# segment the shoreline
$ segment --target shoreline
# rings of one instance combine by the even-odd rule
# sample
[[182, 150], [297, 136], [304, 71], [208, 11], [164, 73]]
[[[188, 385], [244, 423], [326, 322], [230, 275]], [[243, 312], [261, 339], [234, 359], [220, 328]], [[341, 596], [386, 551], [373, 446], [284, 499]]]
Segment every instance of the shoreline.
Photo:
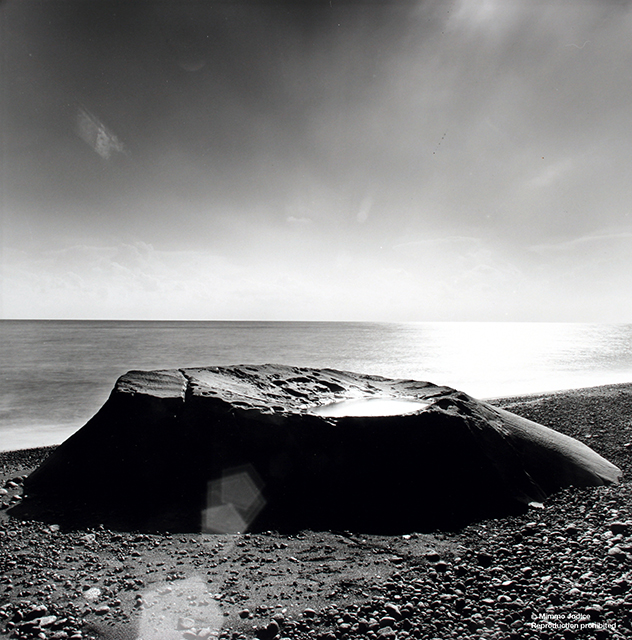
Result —
[[[204, 640], [209, 638], [281, 640], [387, 639], [396, 640], [477, 636], [498, 640], [532, 638], [547, 640], [619, 638], [631, 637], [632, 576], [632, 382], [485, 401], [579, 439], [622, 469], [624, 481], [616, 486], [561, 491], [525, 514], [472, 524], [456, 532], [415, 533], [390, 536], [365, 535], [361, 532], [305, 531], [291, 536], [272, 532], [242, 535], [140, 534], [104, 530], [67, 531], [37, 522], [21, 522], [0, 511], [0, 565], [5, 570], [0, 582], [0, 631], [10, 637], [74, 638]], [[0, 452], [1, 484], [25, 471], [55, 447]]]

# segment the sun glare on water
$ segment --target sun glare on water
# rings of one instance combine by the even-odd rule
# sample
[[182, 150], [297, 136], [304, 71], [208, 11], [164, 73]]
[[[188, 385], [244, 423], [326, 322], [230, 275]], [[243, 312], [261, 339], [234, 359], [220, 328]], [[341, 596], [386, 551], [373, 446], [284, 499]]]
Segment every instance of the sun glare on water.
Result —
[[347, 400], [317, 407], [312, 410], [316, 414], [328, 417], [366, 417], [389, 416], [412, 414], [427, 407], [429, 403], [415, 400], [403, 399], [381, 398], [358, 398], [360, 399]]

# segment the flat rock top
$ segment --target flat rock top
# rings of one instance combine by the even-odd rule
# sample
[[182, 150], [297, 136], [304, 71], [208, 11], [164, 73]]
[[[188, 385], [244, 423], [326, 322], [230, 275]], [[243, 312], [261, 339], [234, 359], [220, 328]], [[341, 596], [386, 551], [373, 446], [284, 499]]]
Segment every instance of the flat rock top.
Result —
[[[142, 394], [162, 398], [184, 398], [186, 394], [194, 397], [215, 398], [243, 408], [255, 408], [264, 413], [289, 412], [320, 412], [319, 408], [342, 403], [364, 400], [415, 401], [425, 404], [438, 397], [459, 393], [450, 388], [438, 386], [428, 382], [389, 379], [379, 376], [338, 371], [334, 370], [266, 364], [256, 365], [219, 366], [156, 371], [130, 371], [118, 380], [115, 391], [121, 393]], [[403, 408], [402, 413], [410, 412]]]

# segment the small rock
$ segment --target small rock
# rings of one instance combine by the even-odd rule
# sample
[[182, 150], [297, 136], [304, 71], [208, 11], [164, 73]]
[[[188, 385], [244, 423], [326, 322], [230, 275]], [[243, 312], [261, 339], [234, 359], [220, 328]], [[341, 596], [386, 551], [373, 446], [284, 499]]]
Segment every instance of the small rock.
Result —
[[195, 624], [194, 620], [190, 618], [184, 617], [179, 617], [177, 626], [178, 630], [189, 630], [193, 628]]
[[48, 609], [44, 604], [34, 606], [27, 611], [22, 617], [26, 621], [33, 620], [38, 618], [42, 618], [48, 615]]
[[101, 605], [94, 610], [95, 615], [104, 615], [110, 612], [110, 608], [109, 606], [104, 604], [105, 605]]
[[591, 621], [595, 621], [599, 620], [603, 612], [603, 608], [600, 605], [597, 604], [586, 607], [584, 611], [590, 617]]
[[611, 592], [616, 595], [616, 594], [620, 594], [625, 592], [629, 590], [630, 585], [626, 579], [621, 578], [616, 580], [615, 580], [611, 588]]
[[244, 619], [248, 618], [251, 614], [250, 610], [248, 609], [243, 609], [238, 614], [240, 618]]
[[483, 567], [490, 567], [493, 561], [493, 558], [490, 554], [482, 552], [477, 555], [477, 560], [479, 565]]
[[265, 628], [259, 629], [256, 633], [256, 638], [259, 638], [261, 640], [272, 640], [278, 636], [280, 629], [279, 625], [275, 621], [271, 621]]
[[626, 522], [616, 521], [609, 524], [610, 531], [615, 535], [622, 534], [626, 534], [632, 525], [632, 523]]
[[38, 626], [42, 627], [46, 627], [50, 626], [55, 623], [58, 619], [58, 617], [54, 615], [48, 615], [50, 616], [45, 616], [40, 618], [36, 620]]
[[400, 619], [402, 616], [400, 609], [398, 606], [392, 603], [388, 603], [383, 606], [388, 615], [395, 619]]
[[626, 558], [626, 553], [619, 547], [615, 545], [608, 550], [608, 555], [614, 557], [619, 560], [622, 560]]
[[93, 602], [97, 600], [101, 595], [101, 589], [100, 589], [96, 587], [92, 587], [85, 591], [83, 595], [86, 600]]

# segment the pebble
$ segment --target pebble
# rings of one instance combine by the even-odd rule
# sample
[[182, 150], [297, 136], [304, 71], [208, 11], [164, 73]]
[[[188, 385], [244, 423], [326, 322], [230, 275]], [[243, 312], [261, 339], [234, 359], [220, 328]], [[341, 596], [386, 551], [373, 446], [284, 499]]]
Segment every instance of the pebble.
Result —
[[195, 626], [195, 622], [192, 618], [184, 617], [179, 617], [177, 627], [180, 630], [187, 630], [191, 629]]
[[22, 619], [26, 621], [44, 617], [48, 615], [49, 612], [47, 607], [42, 604], [40, 605], [36, 605], [32, 607], [22, 615]]
[[101, 589], [97, 587], [93, 587], [86, 590], [83, 594], [84, 598], [89, 601], [93, 602], [100, 598], [102, 593]]
[[615, 521], [610, 523], [609, 526], [610, 531], [615, 535], [628, 533], [628, 532], [632, 526], [632, 523], [626, 522]]

